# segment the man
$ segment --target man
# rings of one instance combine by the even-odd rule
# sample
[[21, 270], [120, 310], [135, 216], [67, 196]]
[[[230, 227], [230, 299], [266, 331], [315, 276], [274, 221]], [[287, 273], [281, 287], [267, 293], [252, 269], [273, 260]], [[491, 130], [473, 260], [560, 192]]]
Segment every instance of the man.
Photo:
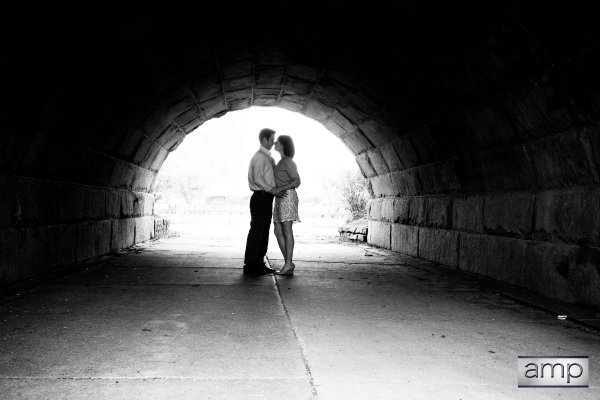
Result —
[[265, 127], [259, 133], [259, 141], [261, 146], [251, 159], [248, 172], [248, 180], [249, 186], [253, 193], [250, 200], [251, 224], [247, 239], [244, 262], [244, 274], [261, 275], [273, 273], [273, 269], [269, 268], [265, 261], [268, 245], [272, 215], [272, 207], [274, 195], [281, 195], [276, 189], [274, 174], [275, 161], [271, 155], [270, 151], [274, 143], [275, 131]]

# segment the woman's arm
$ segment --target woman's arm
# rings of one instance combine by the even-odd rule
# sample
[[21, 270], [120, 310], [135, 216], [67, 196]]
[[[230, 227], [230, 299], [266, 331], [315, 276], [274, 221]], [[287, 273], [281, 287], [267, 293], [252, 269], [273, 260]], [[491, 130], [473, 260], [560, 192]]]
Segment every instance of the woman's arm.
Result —
[[301, 183], [300, 177], [297, 171], [296, 163], [292, 160], [290, 160], [286, 166], [286, 171], [291, 180], [288, 184], [280, 186], [273, 188], [273, 194], [278, 195], [283, 194], [286, 190], [299, 187]]
[[299, 186], [301, 182], [299, 176], [294, 178], [293, 179], [289, 184], [288, 184], [274, 188], [274, 190], [283, 191], [294, 188], [294, 189], [298, 187]]

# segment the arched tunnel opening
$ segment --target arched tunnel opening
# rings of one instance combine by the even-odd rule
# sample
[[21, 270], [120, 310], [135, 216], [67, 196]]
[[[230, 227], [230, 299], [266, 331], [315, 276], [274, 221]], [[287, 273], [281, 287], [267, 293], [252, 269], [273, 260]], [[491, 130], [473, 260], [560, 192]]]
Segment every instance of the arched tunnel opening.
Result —
[[[366, 205], [370, 196], [366, 188], [366, 180], [362, 176], [353, 155], [338, 138], [317, 122], [294, 112], [274, 107], [251, 107], [245, 110], [232, 112], [220, 118], [209, 121], [187, 135], [185, 140], [164, 162], [157, 176], [154, 186], [155, 201], [154, 208], [155, 219], [168, 219], [169, 235], [191, 235], [200, 239], [217, 238], [238, 241], [242, 246], [248, 233], [250, 192], [248, 185], [248, 167], [249, 161], [258, 148], [257, 132], [266, 126], [276, 131], [276, 137], [288, 134], [295, 142], [295, 161], [301, 174], [301, 185], [296, 189], [300, 202], [299, 211], [300, 221], [294, 225], [295, 237], [310, 240], [335, 240], [341, 236], [340, 232], [350, 231], [351, 227], [360, 226], [365, 232], [360, 239], [366, 241]], [[281, 153], [271, 150], [275, 162], [281, 161]], [[272, 243], [276, 243], [276, 238], [271, 236]], [[358, 240], [353, 237], [348, 240]]]
[[[0, 136], [0, 282], [5, 289], [68, 265], [77, 265], [154, 238], [161, 229], [154, 215], [154, 187], [161, 165], [192, 131], [208, 121], [255, 106], [284, 108], [320, 122], [350, 150], [367, 182], [371, 196], [368, 209], [368, 244], [385, 252], [452, 268], [528, 291], [551, 301], [597, 311], [600, 306], [600, 216], [599, 43], [590, 11], [582, 8], [556, 9], [518, 2], [474, 6], [418, 4], [408, 1], [358, 11], [346, 5], [328, 4], [281, 15], [281, 10], [236, 8], [236, 13], [214, 4], [197, 13], [184, 10], [97, 10], [91, 14], [68, 8], [26, 14], [17, 12], [1, 27], [4, 47], [0, 61], [3, 82]], [[301, 366], [308, 372], [313, 399], [319, 388], [312, 375], [306, 349], [300, 340]], [[284, 305], [284, 319], [297, 340], [302, 333]], [[592, 353], [598, 344], [583, 339], [578, 351]], [[279, 285], [276, 292], [281, 300], [287, 292]], [[385, 264], [382, 275], [396, 273]]]

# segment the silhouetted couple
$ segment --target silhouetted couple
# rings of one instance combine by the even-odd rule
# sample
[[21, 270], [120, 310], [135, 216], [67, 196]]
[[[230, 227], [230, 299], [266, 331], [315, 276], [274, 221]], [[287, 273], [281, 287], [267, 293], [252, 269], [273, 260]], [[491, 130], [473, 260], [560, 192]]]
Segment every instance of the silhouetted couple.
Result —
[[[259, 133], [260, 148], [251, 159], [248, 172], [248, 184], [253, 193], [250, 200], [251, 221], [246, 245], [243, 274], [262, 275], [273, 273], [281, 275], [292, 275], [295, 267], [293, 261], [294, 239], [292, 226], [294, 221], [299, 222], [298, 209], [298, 197], [295, 189], [300, 185], [300, 178], [293, 158], [295, 153], [294, 143], [288, 135], [279, 135], [275, 143], [275, 130], [264, 128]], [[280, 271], [270, 268], [266, 259], [270, 231], [271, 219], [273, 219], [275, 235], [285, 262]], [[276, 165], [270, 151], [273, 146], [282, 157]]]

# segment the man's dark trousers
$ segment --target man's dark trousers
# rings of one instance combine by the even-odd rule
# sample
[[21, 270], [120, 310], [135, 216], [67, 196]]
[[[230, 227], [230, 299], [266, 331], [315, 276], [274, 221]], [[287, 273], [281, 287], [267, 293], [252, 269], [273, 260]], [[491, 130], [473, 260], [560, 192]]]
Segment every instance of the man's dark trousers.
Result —
[[247, 239], [244, 262], [244, 269], [260, 269], [265, 266], [264, 257], [267, 253], [272, 215], [272, 205], [274, 196], [267, 192], [255, 190], [250, 200], [250, 207], [251, 217], [250, 228]]

